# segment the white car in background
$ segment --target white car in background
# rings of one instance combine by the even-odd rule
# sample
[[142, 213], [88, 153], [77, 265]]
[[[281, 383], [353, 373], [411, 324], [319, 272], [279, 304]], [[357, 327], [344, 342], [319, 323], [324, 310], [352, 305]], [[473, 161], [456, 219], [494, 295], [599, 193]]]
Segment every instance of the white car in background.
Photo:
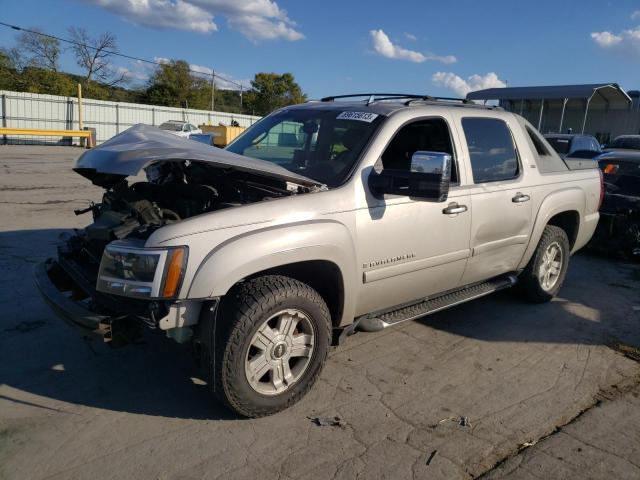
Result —
[[182, 137], [189, 138], [193, 134], [203, 134], [202, 130], [194, 125], [187, 122], [175, 120], [171, 120], [160, 124], [159, 129], [169, 132], [177, 136]]

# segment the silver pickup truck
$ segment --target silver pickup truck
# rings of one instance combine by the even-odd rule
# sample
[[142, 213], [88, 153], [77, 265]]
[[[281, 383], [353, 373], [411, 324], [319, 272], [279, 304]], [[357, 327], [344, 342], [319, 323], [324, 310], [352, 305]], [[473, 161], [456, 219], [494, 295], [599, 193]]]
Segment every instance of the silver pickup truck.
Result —
[[278, 110], [255, 124], [224, 150], [179, 138], [153, 127], [137, 125], [81, 156], [73, 170], [105, 189], [102, 200], [75, 214], [92, 213], [94, 223], [64, 239], [56, 257], [36, 267], [36, 281], [45, 299], [62, 318], [89, 337], [98, 337], [116, 347], [139, 337], [145, 327], [162, 330], [178, 342], [191, 342], [210, 389], [221, 401], [241, 415], [255, 417], [271, 414], [294, 404], [311, 388], [321, 371], [331, 345], [358, 331], [376, 331], [512, 286], [531, 302], [547, 302], [558, 293], [566, 274], [570, 255], [588, 242], [596, 226], [604, 186], [595, 162], [588, 160], [562, 160], [540, 134], [522, 117], [493, 107], [417, 95], [370, 94], [327, 98]]

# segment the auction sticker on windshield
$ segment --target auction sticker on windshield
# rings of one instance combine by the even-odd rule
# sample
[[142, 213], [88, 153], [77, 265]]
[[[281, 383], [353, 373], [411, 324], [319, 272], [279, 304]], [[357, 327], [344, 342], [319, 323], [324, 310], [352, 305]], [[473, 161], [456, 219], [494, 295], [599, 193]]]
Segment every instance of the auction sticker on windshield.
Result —
[[370, 123], [377, 118], [378, 114], [366, 112], [345, 111], [341, 113], [336, 117], [339, 120], [355, 120]]

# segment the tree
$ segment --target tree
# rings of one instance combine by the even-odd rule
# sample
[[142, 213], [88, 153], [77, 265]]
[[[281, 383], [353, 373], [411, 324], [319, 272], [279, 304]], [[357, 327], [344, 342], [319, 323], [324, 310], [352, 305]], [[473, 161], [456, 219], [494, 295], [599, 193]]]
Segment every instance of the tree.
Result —
[[180, 107], [183, 101], [189, 101], [190, 92], [192, 88], [193, 80], [190, 70], [189, 64], [183, 60], [172, 60], [167, 63], [160, 65], [149, 79], [146, 95], [150, 103], [176, 107]]
[[252, 86], [251, 90], [245, 94], [245, 111], [258, 115], [266, 115], [274, 110], [285, 106], [304, 102], [307, 98], [291, 73], [285, 73], [280, 75], [275, 73], [266, 73], [257, 73], [251, 82]]
[[22, 32], [18, 37], [17, 41], [19, 50], [26, 56], [28, 65], [34, 67], [38, 67], [50, 70], [55, 72], [58, 71], [60, 54], [61, 52], [60, 43], [57, 39], [50, 37], [41, 34], [40, 30], [34, 28], [32, 32], [26, 31]]
[[92, 81], [98, 82], [108, 86], [113, 86], [121, 83], [126, 80], [126, 73], [117, 74], [111, 63], [110, 58], [113, 54], [118, 52], [117, 42], [115, 36], [109, 32], [105, 32], [96, 38], [92, 38], [84, 28], [70, 27], [68, 31], [74, 44], [72, 50], [76, 57], [77, 64], [86, 71], [84, 83], [85, 88], [88, 90]]
[[[199, 109], [209, 109], [211, 105], [211, 98], [212, 92], [210, 75], [202, 75], [194, 74], [187, 62], [183, 60], [172, 60], [159, 66], [149, 80], [146, 91], [145, 100], [149, 103], [176, 107], [180, 107], [186, 102], [190, 108]], [[216, 109], [223, 111], [240, 112], [239, 99], [239, 94], [234, 91], [216, 89], [215, 96]]]

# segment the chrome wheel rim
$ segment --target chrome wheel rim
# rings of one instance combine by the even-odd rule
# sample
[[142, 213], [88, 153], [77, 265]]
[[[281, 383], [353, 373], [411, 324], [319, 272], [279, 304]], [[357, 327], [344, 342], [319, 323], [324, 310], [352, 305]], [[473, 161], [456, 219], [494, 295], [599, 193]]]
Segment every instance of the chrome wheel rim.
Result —
[[546, 291], [551, 290], [557, 283], [561, 273], [563, 257], [562, 248], [558, 242], [553, 242], [545, 249], [539, 269], [538, 276], [541, 287]]
[[274, 314], [262, 323], [252, 338], [248, 349], [245, 361], [245, 374], [248, 382], [255, 391], [264, 395], [276, 395], [285, 392], [301, 378], [310, 364], [314, 348], [315, 334], [312, 324], [307, 314], [297, 309], [287, 309]]

